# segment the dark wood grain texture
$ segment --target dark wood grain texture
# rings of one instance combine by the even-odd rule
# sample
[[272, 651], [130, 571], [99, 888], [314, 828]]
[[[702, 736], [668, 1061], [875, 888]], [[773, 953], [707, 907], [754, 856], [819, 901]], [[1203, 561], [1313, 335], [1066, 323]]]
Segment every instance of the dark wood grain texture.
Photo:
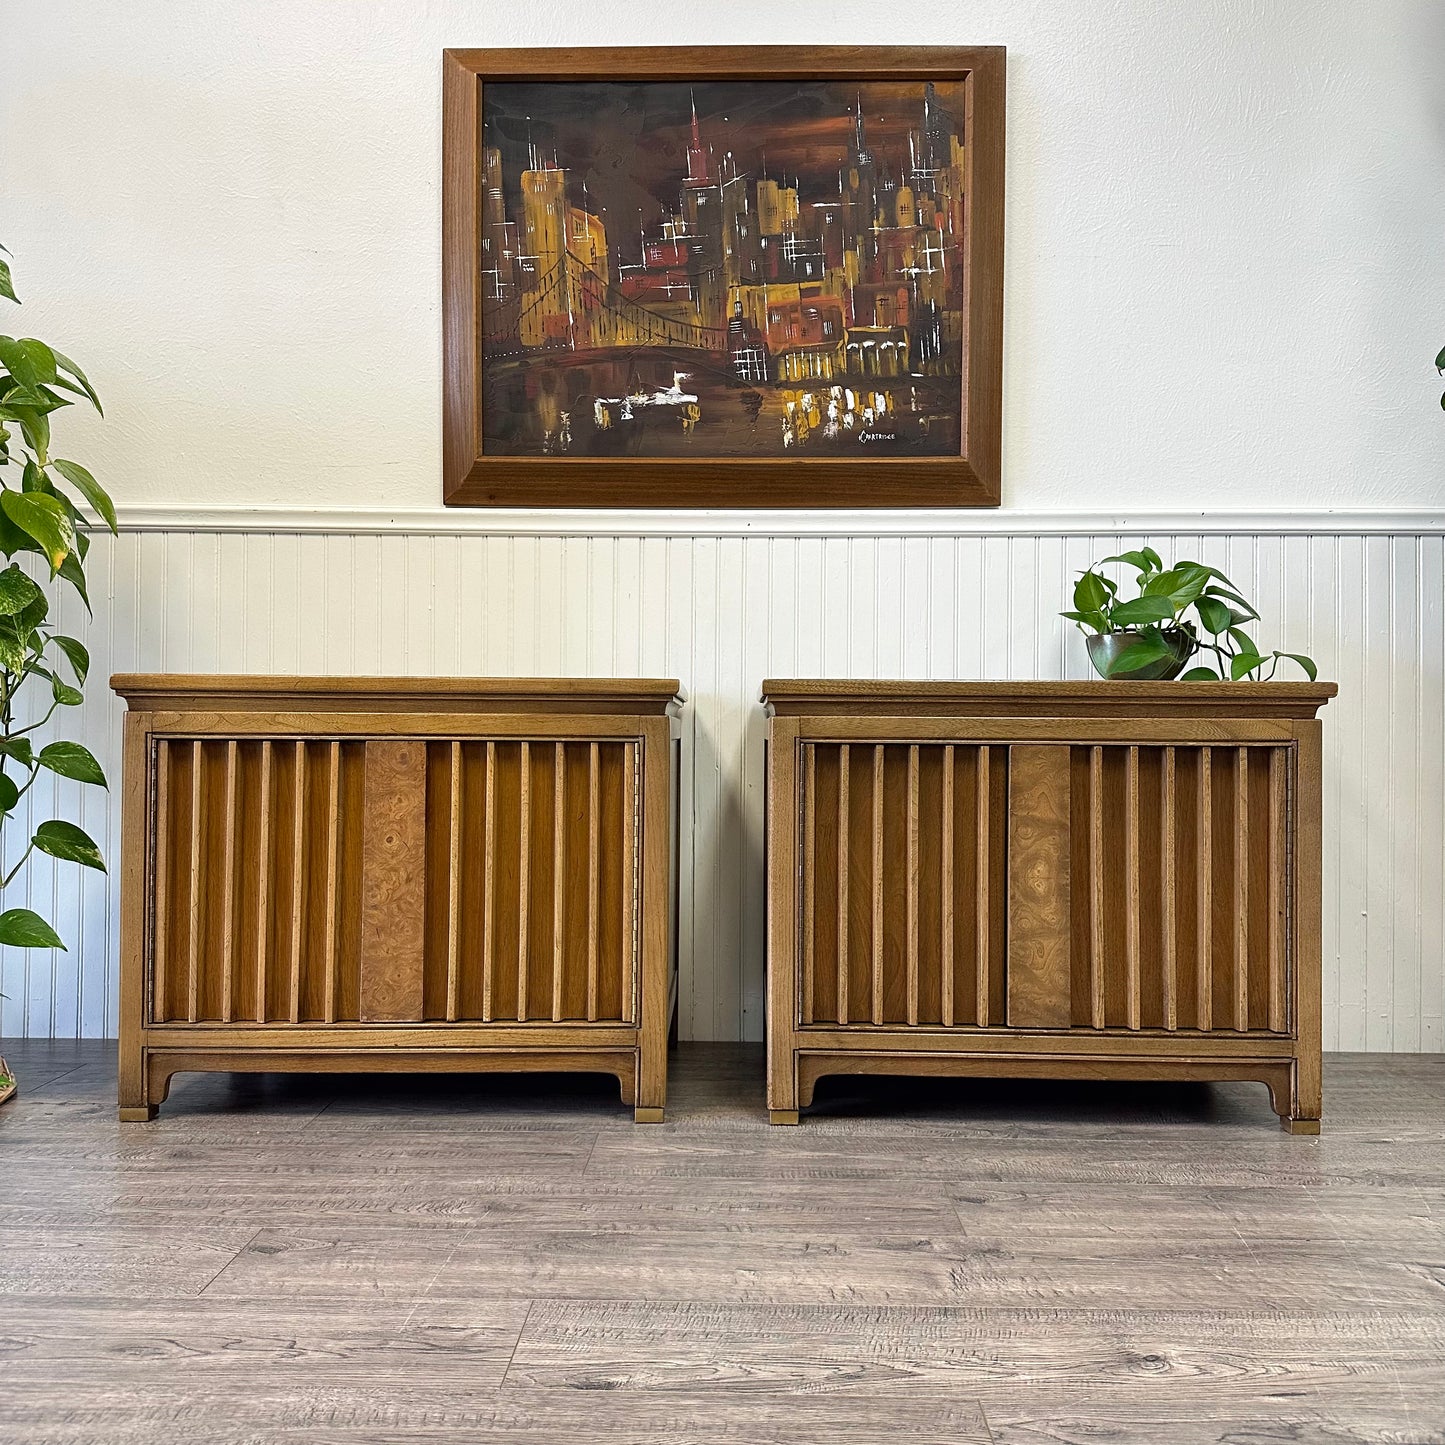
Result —
[[[997, 506], [1000, 500], [1004, 230], [1005, 52], [1002, 47], [741, 46], [448, 50], [443, 57], [443, 171], [442, 224], [444, 368], [443, 499], [450, 506], [764, 507]], [[967, 87], [967, 334], [961, 455], [922, 460], [842, 461], [629, 458], [624, 460], [490, 457], [483, 454], [479, 344], [478, 196], [482, 95], [486, 81], [521, 77], [554, 81], [748, 79], [779, 80], [963, 80]]]

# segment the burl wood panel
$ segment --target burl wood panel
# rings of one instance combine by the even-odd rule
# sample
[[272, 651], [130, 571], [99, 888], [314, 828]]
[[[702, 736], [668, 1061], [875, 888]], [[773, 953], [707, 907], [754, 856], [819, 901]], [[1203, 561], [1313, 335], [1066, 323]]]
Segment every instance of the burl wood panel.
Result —
[[421, 1021], [423, 1014], [427, 813], [426, 808], [426, 743], [373, 740], [366, 743], [361, 946], [361, 1020], [368, 1022]]
[[1008, 1023], [1013, 1028], [1067, 1028], [1070, 1023], [1070, 828], [1069, 807], [1070, 749], [1059, 746], [1018, 746], [1010, 750], [1008, 836], [1008, 940], [1007, 963]]

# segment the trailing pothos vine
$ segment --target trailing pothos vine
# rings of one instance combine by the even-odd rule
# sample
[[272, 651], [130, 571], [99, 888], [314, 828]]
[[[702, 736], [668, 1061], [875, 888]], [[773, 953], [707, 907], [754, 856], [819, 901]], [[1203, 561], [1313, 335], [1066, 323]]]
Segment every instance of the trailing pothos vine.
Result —
[[[1191, 656], [1208, 656], [1208, 663], [1184, 672], [1182, 681], [1271, 680], [1283, 660], [1295, 662], [1312, 682], [1317, 676], [1317, 665], [1307, 655], [1262, 649], [1244, 629], [1259, 620], [1259, 614], [1220, 569], [1185, 559], [1168, 566], [1153, 548], [1144, 547], [1105, 558], [1082, 572], [1074, 588], [1074, 609], [1061, 613], [1087, 635], [1126, 634], [1130, 641], [1111, 661], [1105, 677], [1124, 678], [1170, 656], [1176, 644], [1181, 662]], [[1137, 597], [1121, 598], [1118, 584], [1099, 569], [1110, 564], [1123, 564], [1136, 569]]]
[[[74, 741], [41, 739], [58, 710], [79, 705], [89, 668], [89, 652], [79, 639], [57, 632], [50, 622], [51, 596], [16, 559], [33, 553], [44, 565], [32, 564], [53, 586], [71, 586], [90, 612], [84, 568], [91, 524], [70, 493], [79, 498], [114, 534], [117, 520], [110, 497], [85, 467], [52, 453], [51, 416], [79, 399], [101, 412], [99, 398], [81, 369], [63, 354], [35, 338], [0, 336], [0, 551], [9, 562], [0, 572], [0, 889], [13, 883], [36, 851], [104, 872], [105, 863], [97, 844], [74, 822], [55, 818], [38, 824], [17, 857], [10, 842], [14, 829], [6, 827], [43, 772], [102, 788], [108, 785], [100, 765], [89, 749]], [[51, 924], [27, 908], [0, 911], [0, 944], [31, 948], [65, 948]], [[0, 297], [17, 304], [9, 264], [0, 256]]]

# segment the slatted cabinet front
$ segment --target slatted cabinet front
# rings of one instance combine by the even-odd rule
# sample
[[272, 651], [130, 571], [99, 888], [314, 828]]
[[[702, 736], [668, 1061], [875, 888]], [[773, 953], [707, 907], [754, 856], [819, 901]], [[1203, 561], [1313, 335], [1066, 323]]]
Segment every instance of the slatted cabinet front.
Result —
[[1289, 1019], [1290, 904], [1287, 847], [1293, 749], [1289, 744], [1129, 746], [816, 740], [800, 744], [798, 762], [799, 840], [798, 1027], [1014, 1028], [1288, 1033]]
[[153, 871], [148, 1022], [244, 1025], [380, 1023], [634, 1023], [638, 1017], [638, 744], [620, 739], [343, 739], [164, 737], [152, 741]]
[[1294, 1133], [1320, 1130], [1320, 709], [1337, 691], [1330, 683], [959, 682], [796, 679], [764, 682], [768, 729], [768, 1104], [773, 1123], [796, 1124], [821, 1078], [838, 1074], [931, 1074], [999, 1078], [1261, 1080], [1283, 1125]]
[[818, 742], [801, 748], [801, 1025], [939, 1026], [1003, 1024], [1005, 1017], [1005, 923], [1006, 853], [998, 841], [1007, 836], [1008, 749], [983, 745]]

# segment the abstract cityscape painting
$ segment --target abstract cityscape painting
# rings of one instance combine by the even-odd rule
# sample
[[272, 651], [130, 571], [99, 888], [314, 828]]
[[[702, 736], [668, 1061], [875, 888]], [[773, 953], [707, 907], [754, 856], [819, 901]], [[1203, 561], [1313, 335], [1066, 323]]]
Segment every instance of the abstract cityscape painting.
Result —
[[799, 493], [799, 474], [821, 464], [835, 481], [849, 467], [853, 501], [866, 486], [887, 506], [890, 470], [897, 463], [963, 464], [970, 417], [970, 318], [991, 310], [975, 303], [978, 127], [983, 121], [968, 69], [896, 74], [717, 74], [719, 66], [610, 68], [605, 76], [487, 74], [476, 88], [472, 299], [476, 458], [544, 464], [548, 480], [565, 482], [570, 465], [636, 490], [628, 475], [675, 492], [666, 479], [703, 465], [716, 485], [745, 481], [749, 501]]

